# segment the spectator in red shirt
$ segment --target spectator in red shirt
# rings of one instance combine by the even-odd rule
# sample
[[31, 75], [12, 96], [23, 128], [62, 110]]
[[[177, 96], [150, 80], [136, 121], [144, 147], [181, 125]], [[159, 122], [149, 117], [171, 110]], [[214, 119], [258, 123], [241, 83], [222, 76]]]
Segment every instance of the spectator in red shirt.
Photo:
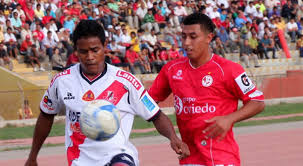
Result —
[[174, 60], [180, 58], [181, 56], [179, 53], [179, 52], [174, 44], [173, 46], [172, 44], [172, 48], [168, 51], [168, 59], [170, 60]]
[[154, 17], [156, 22], [158, 23], [160, 28], [164, 28], [166, 25], [165, 17], [162, 15], [161, 10], [157, 10], [157, 12]]
[[155, 66], [157, 72], [158, 74], [165, 63], [165, 61], [164, 61], [160, 58], [161, 50], [162, 49], [157, 48], [155, 49], [154, 50], [152, 54], [151, 53], [150, 61], [152, 69], [152, 71]]
[[225, 21], [220, 23], [222, 24], [221, 25], [226, 29], [230, 29], [230, 25], [231, 21], [229, 17], [226, 17]]
[[59, 9], [60, 8], [63, 6], [63, 7], [68, 5], [68, 0], [63, 0], [59, 1], [57, 5]]
[[41, 26], [42, 25], [38, 24], [37, 23], [36, 28], [33, 32], [33, 34], [36, 34], [37, 36], [37, 40], [38, 38], [39, 42], [42, 42], [44, 38], [44, 34], [42, 30], [41, 31]]
[[81, 11], [81, 15], [79, 17], [80, 20], [84, 20], [88, 18], [85, 12], [86, 11]]
[[[30, 35], [27, 35], [25, 40], [22, 43], [20, 49], [20, 54], [24, 55], [26, 60], [30, 63], [33, 68], [34, 71], [38, 71], [38, 70], [42, 71], [46, 71], [45, 70], [41, 65], [39, 61], [39, 55], [36, 48], [36, 45], [32, 44]], [[35, 65], [35, 62], [38, 66], [38, 69]]]
[[22, 8], [25, 14], [26, 18], [25, 20], [29, 25], [33, 22], [35, 14], [34, 13], [33, 6], [32, 8], [32, 4], [29, 0], [24, 7], [23, 5]]
[[70, 14], [72, 15], [79, 16], [80, 14], [80, 10], [76, 7], [76, 3], [74, 1], [73, 3], [70, 10]]
[[166, 49], [162, 49], [160, 55], [160, 59], [166, 63], [167, 63], [168, 59], [168, 50]]
[[26, 55], [27, 53], [28, 48], [31, 47], [32, 44], [30, 35], [26, 35], [26, 38], [22, 43], [20, 47], [20, 52], [22, 55]]
[[213, 23], [215, 24], [217, 28], [220, 28], [222, 25], [220, 17], [215, 17], [217, 18], [212, 19]]
[[77, 63], [79, 63], [79, 59], [78, 58], [75, 54], [76, 53], [72, 53], [68, 58], [66, 65], [66, 67], [69, 67]]
[[135, 69], [135, 67], [139, 67], [139, 68], [141, 72], [141, 74], [145, 74], [145, 71], [143, 66], [140, 62], [139, 59], [139, 55], [133, 50], [133, 46], [132, 46], [128, 47], [128, 48], [126, 52], [125, 57], [130, 66], [130, 70], [132, 74], [136, 74]]
[[51, 10], [49, 9], [46, 10], [46, 15], [42, 18], [42, 22], [44, 25], [50, 22], [51, 19], [53, 18], [50, 14]]

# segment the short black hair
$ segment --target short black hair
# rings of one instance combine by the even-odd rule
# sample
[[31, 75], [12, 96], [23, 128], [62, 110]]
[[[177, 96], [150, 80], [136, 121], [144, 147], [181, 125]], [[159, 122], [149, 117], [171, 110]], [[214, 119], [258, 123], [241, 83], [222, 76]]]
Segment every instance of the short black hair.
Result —
[[195, 13], [189, 15], [185, 17], [184, 21], [183, 22], [184, 25], [187, 25], [200, 24], [200, 27], [204, 30], [208, 31], [209, 33], [213, 33], [216, 27], [212, 21], [207, 15], [200, 13], [195, 12]]
[[76, 27], [73, 34], [73, 40], [75, 50], [76, 48], [77, 41], [81, 38], [86, 37], [98, 37], [100, 41], [102, 44], [103, 46], [105, 43], [105, 38], [106, 40], [104, 29], [97, 21], [93, 20], [81, 20]]

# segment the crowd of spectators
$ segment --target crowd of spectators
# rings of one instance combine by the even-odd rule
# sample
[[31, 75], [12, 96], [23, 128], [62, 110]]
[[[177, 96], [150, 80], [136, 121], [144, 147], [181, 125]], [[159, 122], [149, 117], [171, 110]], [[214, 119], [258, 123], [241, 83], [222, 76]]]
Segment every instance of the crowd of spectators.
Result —
[[240, 59], [247, 67], [251, 67], [249, 59], [253, 59], [255, 67], [259, 67], [258, 59], [277, 58], [277, 51], [282, 49], [279, 35], [285, 35], [290, 42], [296, 43], [297, 48], [300, 52], [300, 56], [303, 57], [303, 39], [302, 35], [303, 23], [303, 6], [296, 0], [253, 0], [249, 1], [243, 0], [234, 1], [230, 0], [80, 0], [0, 0], [0, 65], [8, 64], [10, 70], [13, 69], [12, 59], [19, 59], [19, 57], [32, 66], [34, 71], [45, 71], [40, 62], [46, 59], [52, 65], [52, 69], [60, 71], [78, 61], [74, 53], [73, 46], [71, 41], [74, 28], [81, 19], [97, 20], [105, 29], [107, 38], [105, 52], [107, 62], [120, 67], [135, 74], [159, 72], [162, 66], [171, 60], [186, 56], [186, 52], [181, 47], [181, 33], [182, 21], [184, 17], [194, 12], [200, 12], [209, 16], [217, 27], [215, 36], [211, 44], [212, 51], [224, 57], [228, 53], [239, 53]]

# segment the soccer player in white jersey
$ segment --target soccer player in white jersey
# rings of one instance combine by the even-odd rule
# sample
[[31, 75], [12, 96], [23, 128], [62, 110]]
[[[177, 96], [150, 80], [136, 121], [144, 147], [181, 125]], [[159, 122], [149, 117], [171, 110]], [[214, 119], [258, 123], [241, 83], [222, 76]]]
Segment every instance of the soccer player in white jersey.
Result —
[[[40, 104], [41, 111], [36, 124], [31, 151], [25, 165], [28, 166], [33, 166], [37, 165], [37, 156], [40, 149], [51, 129], [54, 117], [63, 107], [66, 111], [66, 124], [65, 141], [67, 153], [68, 166], [115, 166], [119, 165], [132, 166], [139, 165], [137, 150], [129, 141], [129, 137], [134, 119], [134, 115], [138, 115], [147, 120], [153, 122], [158, 132], [169, 139], [172, 149], [183, 158], [187, 157], [189, 154], [188, 146], [180, 140], [176, 135], [171, 122], [167, 116], [160, 111], [158, 106], [149, 95], [139, 80], [129, 73], [113, 66], [105, 63], [104, 47], [105, 37], [103, 28], [96, 21], [90, 20], [82, 20], [77, 26], [73, 34], [73, 41], [76, 52], [81, 64], [76, 64], [65, 71], [56, 75], [53, 79]], [[106, 141], [95, 141], [87, 138], [81, 133], [78, 120], [84, 106], [90, 101], [97, 99], [105, 99], [113, 103], [120, 110], [121, 120], [121, 125], [117, 134], [112, 138]]]

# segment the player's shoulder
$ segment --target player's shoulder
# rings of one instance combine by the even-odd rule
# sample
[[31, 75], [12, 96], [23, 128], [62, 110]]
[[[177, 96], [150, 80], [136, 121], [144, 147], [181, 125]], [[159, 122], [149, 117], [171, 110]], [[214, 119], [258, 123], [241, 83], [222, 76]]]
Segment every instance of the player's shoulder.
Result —
[[224, 74], [234, 74], [238, 72], [242, 72], [244, 71], [243, 67], [239, 64], [230, 60], [224, 58], [218, 55], [214, 54], [213, 59], [212, 61], [221, 69]]
[[168, 62], [168, 63], [164, 65], [164, 68], [169, 71], [170, 70], [176, 68], [184, 67], [187, 62], [188, 62], [188, 58], [187, 57], [183, 57], [183, 58], [176, 59]]
[[112, 76], [116, 78], [114, 79], [117, 80], [122, 83], [129, 88], [135, 88], [136, 90], [140, 90], [143, 86], [142, 84], [137, 77], [132, 74], [131, 73], [121, 69], [112, 65], [108, 64], [108, 69]]
[[50, 87], [54, 84], [56, 83], [57, 84], [62, 81], [72, 78], [72, 75], [74, 75], [78, 73], [79, 73], [78, 68], [79, 68], [79, 64], [76, 64], [72, 66], [63, 71], [56, 74], [52, 79], [50, 83]]

